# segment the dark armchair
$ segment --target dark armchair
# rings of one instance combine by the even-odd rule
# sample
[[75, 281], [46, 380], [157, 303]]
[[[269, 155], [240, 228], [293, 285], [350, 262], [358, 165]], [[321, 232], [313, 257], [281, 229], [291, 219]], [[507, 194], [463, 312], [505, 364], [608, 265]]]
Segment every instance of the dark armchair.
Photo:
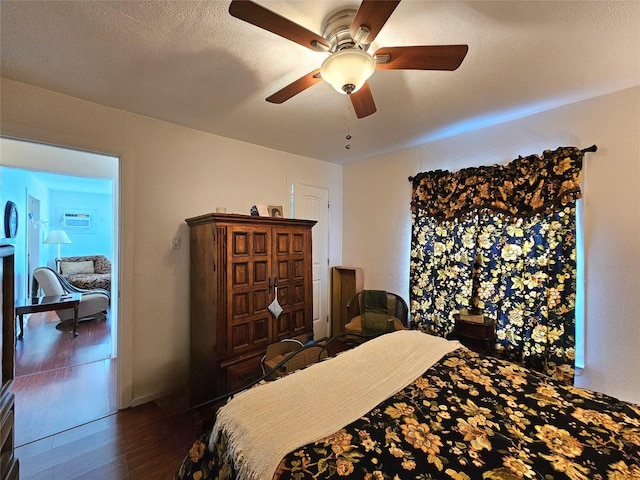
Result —
[[[387, 331], [392, 331], [409, 328], [408, 308], [406, 303], [403, 298], [396, 294], [385, 291], [386, 295], [387, 327]], [[364, 290], [357, 293], [347, 305], [347, 318], [348, 322], [345, 326], [345, 332], [353, 334], [367, 334], [363, 327], [363, 322], [362, 315], [365, 310], [365, 303], [363, 300]]]

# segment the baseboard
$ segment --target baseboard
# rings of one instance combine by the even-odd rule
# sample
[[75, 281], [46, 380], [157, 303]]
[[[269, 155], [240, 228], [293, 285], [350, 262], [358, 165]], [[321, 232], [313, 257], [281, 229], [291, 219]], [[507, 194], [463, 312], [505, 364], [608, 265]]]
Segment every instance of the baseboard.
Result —
[[156, 402], [163, 408], [170, 405], [170, 409], [186, 409], [188, 406], [188, 400], [186, 396], [187, 386], [185, 385], [180, 387], [132, 399], [131, 406], [134, 407], [142, 405], [151, 402]]
[[131, 406], [134, 407], [158, 400], [158, 399], [169, 396], [176, 393], [176, 389], [171, 389], [173, 390], [159, 392], [140, 397], [133, 398], [131, 402]]

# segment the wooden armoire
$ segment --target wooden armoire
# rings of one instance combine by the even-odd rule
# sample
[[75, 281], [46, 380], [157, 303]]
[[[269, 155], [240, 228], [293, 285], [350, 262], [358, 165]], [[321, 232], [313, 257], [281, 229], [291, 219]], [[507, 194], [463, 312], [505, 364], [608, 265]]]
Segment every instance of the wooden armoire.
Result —
[[[212, 214], [185, 219], [190, 228], [190, 298], [191, 352], [190, 375], [191, 405], [197, 405], [244, 386], [262, 375], [261, 361], [268, 345], [289, 338], [295, 338], [305, 341], [312, 337], [313, 298], [312, 293], [312, 228], [316, 221], [229, 214]], [[282, 312], [277, 317], [268, 308], [276, 296]]]
[[0, 389], [0, 418], [1, 422], [0, 463], [0, 480], [17, 480], [19, 476], [19, 462], [14, 456], [14, 436], [15, 412], [14, 395], [11, 391], [11, 386], [13, 382], [15, 369], [15, 344], [16, 340], [14, 302], [14, 247], [10, 245], [0, 245], [0, 278], [2, 283], [0, 287], [0, 302], [2, 315], [1, 320], [2, 327], [0, 331], [0, 351], [2, 383]]

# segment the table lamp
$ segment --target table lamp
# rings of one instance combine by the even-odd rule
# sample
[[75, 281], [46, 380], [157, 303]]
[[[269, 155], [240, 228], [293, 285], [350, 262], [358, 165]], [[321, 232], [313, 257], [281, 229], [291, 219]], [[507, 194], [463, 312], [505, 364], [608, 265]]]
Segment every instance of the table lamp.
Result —
[[59, 230], [52, 230], [48, 235], [44, 241], [45, 244], [58, 244], [58, 252], [56, 260], [55, 258], [56, 266], [56, 272], [61, 273], [60, 269], [61, 255], [61, 244], [68, 244], [72, 243], [65, 231]]

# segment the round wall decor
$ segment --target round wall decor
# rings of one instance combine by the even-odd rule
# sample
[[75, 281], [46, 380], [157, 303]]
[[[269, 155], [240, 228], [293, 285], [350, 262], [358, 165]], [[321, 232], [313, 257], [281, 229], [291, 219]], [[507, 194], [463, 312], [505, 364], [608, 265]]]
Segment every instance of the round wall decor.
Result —
[[6, 238], [13, 238], [17, 235], [18, 225], [18, 214], [17, 207], [15, 203], [11, 201], [7, 201], [5, 206], [4, 219], [4, 230]]

